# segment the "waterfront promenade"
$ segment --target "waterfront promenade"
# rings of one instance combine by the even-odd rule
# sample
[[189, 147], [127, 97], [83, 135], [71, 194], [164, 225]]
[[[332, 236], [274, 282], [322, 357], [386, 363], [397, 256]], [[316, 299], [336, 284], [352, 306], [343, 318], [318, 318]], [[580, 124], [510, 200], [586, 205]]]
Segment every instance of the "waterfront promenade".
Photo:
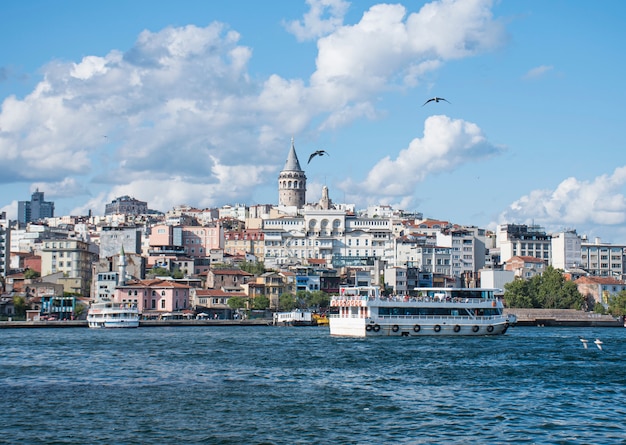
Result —
[[[272, 323], [271, 319], [224, 320], [223, 320], [140, 320], [139, 326], [143, 327], [186, 326], [184, 327], [197, 326], [268, 326]], [[88, 328], [87, 320], [68, 320], [66, 321], [0, 321], [0, 329], [7, 328]]]
[[[624, 322], [611, 316], [576, 310], [562, 309], [525, 309], [511, 308], [505, 310], [505, 314], [514, 314], [517, 318], [517, 326], [559, 326], [582, 327], [624, 327]], [[178, 319], [180, 320], [140, 320], [140, 327], [189, 326], [265, 326], [272, 325], [272, 319], [223, 320], [225, 319], [197, 320]], [[0, 329], [7, 328], [87, 328], [87, 320], [69, 320], [67, 321], [0, 321]]]

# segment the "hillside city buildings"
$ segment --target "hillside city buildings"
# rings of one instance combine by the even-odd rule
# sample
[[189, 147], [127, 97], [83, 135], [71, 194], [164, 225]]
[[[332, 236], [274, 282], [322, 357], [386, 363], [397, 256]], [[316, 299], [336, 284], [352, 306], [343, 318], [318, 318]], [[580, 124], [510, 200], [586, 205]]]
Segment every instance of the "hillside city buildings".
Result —
[[[502, 287], [517, 277], [527, 279], [543, 272], [548, 265], [564, 270], [596, 302], [607, 304], [608, 298], [624, 288], [626, 245], [603, 244], [599, 239], [588, 241], [573, 229], [551, 234], [534, 225], [502, 224], [494, 231], [426, 218], [385, 205], [373, 206], [357, 211], [353, 204], [335, 203], [328, 188], [324, 185], [319, 202], [306, 201], [307, 180], [292, 139], [285, 164], [278, 176], [278, 205], [230, 205], [214, 209], [197, 209], [183, 204], [163, 213], [148, 209], [148, 203], [124, 195], [107, 204], [103, 215], [54, 217], [54, 203], [44, 201], [43, 192], [36, 191], [29, 202], [20, 202], [18, 221], [8, 221], [5, 214], [0, 214], [0, 272], [2, 288], [0, 315], [13, 313], [13, 296], [23, 296], [34, 310], [45, 316], [74, 317], [79, 306], [103, 297], [139, 305], [145, 315], [201, 313], [211, 317], [229, 317], [234, 314], [227, 301], [232, 297], [252, 298], [267, 296], [271, 309], [278, 309], [280, 294], [313, 291], [337, 292], [340, 284], [363, 281], [378, 284], [399, 295], [409, 295], [419, 286]], [[256, 275], [241, 271], [237, 264], [263, 262], [266, 272]]]

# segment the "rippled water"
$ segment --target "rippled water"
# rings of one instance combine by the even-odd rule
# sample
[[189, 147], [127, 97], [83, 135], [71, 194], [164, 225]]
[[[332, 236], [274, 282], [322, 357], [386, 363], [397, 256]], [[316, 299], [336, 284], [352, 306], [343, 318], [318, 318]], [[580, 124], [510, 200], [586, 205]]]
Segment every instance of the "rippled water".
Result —
[[[241, 327], [178, 327], [125, 330], [53, 329], [0, 329], [0, 443], [99, 444], [205, 443], [210, 444], [317, 444], [536, 443], [557, 444], [626, 443], [624, 422], [626, 394], [626, 328], [556, 328], [514, 327], [503, 337], [440, 337], [351, 339], [330, 337], [327, 328]], [[603, 352], [590, 342], [589, 350], [583, 348], [578, 336], [604, 340]]]

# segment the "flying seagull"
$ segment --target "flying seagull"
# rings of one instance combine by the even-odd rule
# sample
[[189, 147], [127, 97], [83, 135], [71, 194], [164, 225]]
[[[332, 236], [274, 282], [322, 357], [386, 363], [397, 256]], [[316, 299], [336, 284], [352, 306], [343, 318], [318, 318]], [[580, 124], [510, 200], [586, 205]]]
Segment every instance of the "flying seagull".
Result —
[[307, 164], [311, 162], [311, 161], [315, 156], [330, 155], [324, 150], [318, 150], [314, 152], [309, 156], [309, 158]]
[[433, 102], [437, 102], [444, 101], [450, 103], [449, 101], [444, 98], [439, 97], [435, 97], [426, 101], [423, 105], [423, 106], [430, 102], [435, 101]]
[[603, 342], [599, 339], [596, 339], [594, 342], [598, 348], [598, 349], [602, 350], [602, 346]]
[[587, 349], [588, 345], [588, 340], [580, 336], [579, 335], [580, 340], [582, 343], [584, 348]]

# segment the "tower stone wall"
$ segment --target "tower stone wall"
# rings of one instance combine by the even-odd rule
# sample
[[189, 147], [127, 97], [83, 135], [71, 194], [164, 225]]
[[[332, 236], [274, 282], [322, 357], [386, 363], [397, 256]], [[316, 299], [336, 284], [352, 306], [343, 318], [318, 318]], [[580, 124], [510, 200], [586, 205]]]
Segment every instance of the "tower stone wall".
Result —
[[279, 198], [279, 205], [284, 206], [293, 206], [297, 208], [302, 208], [306, 201], [306, 176], [304, 172], [301, 168], [296, 154], [294, 141], [292, 137], [291, 146], [285, 165], [278, 178]]

